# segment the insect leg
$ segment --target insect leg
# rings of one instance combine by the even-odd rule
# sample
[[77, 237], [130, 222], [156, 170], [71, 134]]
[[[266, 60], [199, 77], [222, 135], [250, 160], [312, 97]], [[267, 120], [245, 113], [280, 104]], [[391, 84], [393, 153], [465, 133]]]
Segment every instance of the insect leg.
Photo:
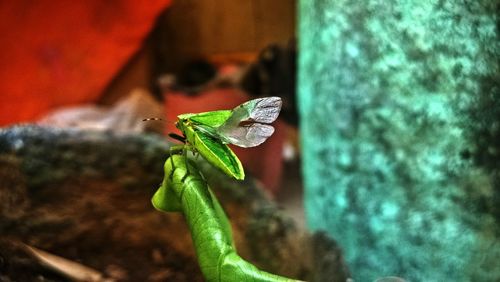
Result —
[[196, 149], [196, 139], [194, 139], [193, 142], [192, 148], [191, 152], [192, 150], [194, 157], [195, 155], [195, 161], [198, 161], [199, 154], [200, 155]]
[[178, 154], [179, 152], [183, 152], [184, 150], [185, 145], [178, 145], [174, 146], [170, 146], [169, 151], [169, 157], [171, 164], [172, 169], [170, 174], [169, 177], [171, 180], [174, 170], [174, 164], [172, 156], [174, 154]]
[[205, 183], [208, 183], [204, 175], [200, 169], [199, 171], [198, 171], [202, 179]]
[[190, 174], [189, 169], [187, 153], [187, 146], [184, 146], [183, 149], [183, 153], [182, 151], [184, 158], [186, 170], [186, 174], [182, 177], [181, 182], [185, 182], [184, 181], [189, 174]]

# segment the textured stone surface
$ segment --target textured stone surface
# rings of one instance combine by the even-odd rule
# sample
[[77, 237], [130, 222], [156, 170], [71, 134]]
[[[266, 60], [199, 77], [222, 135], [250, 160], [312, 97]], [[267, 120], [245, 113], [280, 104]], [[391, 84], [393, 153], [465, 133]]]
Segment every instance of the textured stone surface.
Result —
[[414, 281], [500, 281], [499, 209], [500, 205], [500, 79], [499, 65], [500, 53], [498, 1], [465, 1], [453, 0], [431, 1], [361, 1], [354, 4], [350, 1], [300, 1], [300, 19], [299, 100], [303, 138], [306, 209], [308, 224], [314, 230], [323, 229], [336, 238], [343, 249], [355, 280], [371, 281], [380, 276], [395, 275]]
[[[169, 145], [162, 136], [118, 134], [99, 132], [55, 129], [33, 126], [20, 126], [0, 130], [0, 241], [0, 245], [6, 246], [2, 239], [20, 241], [82, 263], [111, 276], [118, 268], [126, 277], [119, 281], [198, 281], [202, 280], [196, 261], [190, 235], [182, 215], [173, 213], [160, 213], [152, 207], [150, 200], [163, 176], [163, 162], [167, 157]], [[323, 277], [329, 277], [327, 281], [345, 281], [348, 274], [340, 251], [334, 241], [318, 234], [312, 236], [296, 228], [292, 219], [284, 215], [273, 202], [266, 198], [250, 175], [244, 182], [234, 181], [214, 170], [203, 159], [199, 158], [200, 167], [230, 218], [237, 247], [241, 256], [267, 271], [310, 281], [324, 281]], [[0, 248], [0, 281], [19, 281], [20, 276], [15, 276], [21, 268], [28, 272], [38, 268], [26, 262], [19, 263], [21, 258], [11, 256], [12, 252]], [[32, 278], [25, 281], [35, 281], [35, 277], [49, 278], [38, 273], [23, 273]]]

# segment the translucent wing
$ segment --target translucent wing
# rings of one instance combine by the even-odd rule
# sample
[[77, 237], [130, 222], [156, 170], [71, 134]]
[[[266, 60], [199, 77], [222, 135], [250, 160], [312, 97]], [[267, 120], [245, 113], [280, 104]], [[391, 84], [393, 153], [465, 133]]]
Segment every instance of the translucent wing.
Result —
[[281, 109], [282, 102], [280, 97], [268, 97], [264, 98], [260, 98], [248, 101], [240, 105], [232, 110], [232, 114], [225, 122], [221, 127], [234, 126], [238, 126], [242, 122], [255, 122], [268, 124], [274, 122], [277, 118]]
[[216, 131], [220, 139], [225, 143], [230, 143], [242, 147], [253, 147], [259, 145], [272, 135], [275, 128], [267, 124], [274, 122], [277, 118], [281, 109], [282, 102], [280, 97], [266, 97], [252, 100], [242, 104], [238, 107], [234, 108], [231, 115], [222, 125], [218, 127]]

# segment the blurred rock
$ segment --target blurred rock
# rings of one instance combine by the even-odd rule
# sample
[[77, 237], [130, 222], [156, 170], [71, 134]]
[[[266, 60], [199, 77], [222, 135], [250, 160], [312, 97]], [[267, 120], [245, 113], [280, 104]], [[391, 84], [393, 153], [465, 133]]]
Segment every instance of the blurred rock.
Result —
[[[105, 273], [110, 273], [127, 281], [156, 281], [164, 279], [171, 281], [202, 281], [187, 227], [181, 215], [161, 213], [152, 208], [150, 200], [163, 176], [163, 163], [167, 157], [169, 145], [162, 137], [153, 135], [137, 135], [32, 126], [20, 126], [0, 130], [0, 198], [8, 203], [0, 211], [0, 232], [2, 238], [18, 240], [60, 256], [76, 261]], [[200, 157], [199, 163], [231, 220], [239, 252], [242, 256], [267, 271], [311, 281], [345, 281], [347, 273], [340, 251], [332, 240], [309, 235], [297, 229], [292, 219], [286, 217], [264, 194], [250, 176], [243, 182], [232, 181], [217, 171], [212, 170]], [[7, 272], [7, 277], [16, 277], [17, 273]], [[45, 274], [35, 271], [33, 278]]]
[[87, 130], [92, 130], [109, 131], [117, 133], [138, 133], [151, 131], [161, 133], [165, 125], [160, 122], [144, 122], [143, 119], [150, 118], [164, 118], [163, 105], [155, 100], [150, 93], [142, 89], [136, 89], [127, 96], [118, 101], [115, 105], [110, 108], [96, 105], [84, 105], [59, 109], [43, 117], [38, 123], [43, 126], [48, 126], [62, 128], [69, 128]]

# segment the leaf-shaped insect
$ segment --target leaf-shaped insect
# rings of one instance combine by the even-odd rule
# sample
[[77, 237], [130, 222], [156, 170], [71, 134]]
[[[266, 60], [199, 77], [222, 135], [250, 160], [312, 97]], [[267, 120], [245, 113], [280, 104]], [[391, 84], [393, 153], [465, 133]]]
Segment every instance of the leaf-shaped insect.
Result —
[[195, 114], [183, 114], [178, 116], [177, 127], [184, 135], [181, 139], [186, 141], [188, 148], [201, 154], [210, 163], [230, 176], [240, 180], [244, 179], [244, 171], [240, 161], [227, 144], [233, 144], [240, 147], [251, 147], [258, 146], [273, 134], [275, 128], [269, 124], [276, 120], [280, 112], [282, 103], [280, 97], [267, 97], [251, 100], [242, 104], [231, 110], [214, 111]]

